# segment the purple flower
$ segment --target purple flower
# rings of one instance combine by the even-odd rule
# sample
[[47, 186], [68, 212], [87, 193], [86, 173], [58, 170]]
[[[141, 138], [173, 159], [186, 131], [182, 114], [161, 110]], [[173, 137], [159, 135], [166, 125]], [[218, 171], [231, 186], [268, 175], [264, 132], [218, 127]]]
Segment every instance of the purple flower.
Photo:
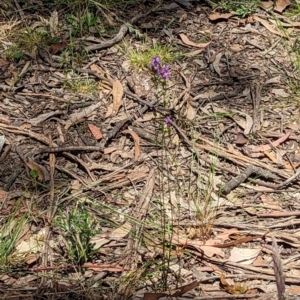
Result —
[[152, 60], [150, 66], [151, 64], [151, 68], [159, 68], [160, 66], [160, 58], [157, 56], [155, 56]]
[[172, 125], [171, 124], [171, 119], [168, 115], [165, 119], [165, 124], [168, 126]]
[[163, 79], [165, 80], [169, 78], [169, 74], [170, 68], [168, 65], [163, 66], [165, 67], [159, 67], [157, 71], [158, 71], [158, 75]]
[[152, 69], [157, 71], [157, 75], [162, 79], [166, 80], [170, 77], [169, 76], [170, 67], [167, 65], [162, 66], [161, 63], [160, 58], [157, 56], [156, 56], [151, 60], [151, 64], [150, 65]]

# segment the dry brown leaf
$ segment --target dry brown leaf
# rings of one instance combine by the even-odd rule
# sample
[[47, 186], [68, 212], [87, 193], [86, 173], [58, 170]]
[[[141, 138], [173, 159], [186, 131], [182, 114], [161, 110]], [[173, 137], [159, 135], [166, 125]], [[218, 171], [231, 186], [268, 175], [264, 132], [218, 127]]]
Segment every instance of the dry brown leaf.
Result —
[[227, 283], [224, 273], [223, 275], [223, 272], [220, 276], [220, 285], [225, 289], [227, 293], [235, 295], [244, 294], [246, 292], [248, 288], [246, 286], [236, 285], [231, 285]]
[[179, 34], [180, 37], [184, 44], [195, 47], [199, 48], [203, 48], [203, 49], [208, 46], [211, 42], [212, 41], [210, 41], [206, 43], [200, 43], [198, 44], [191, 41], [189, 39], [186, 35], [182, 34]]
[[4, 201], [7, 194], [7, 192], [1, 189], [0, 190], [0, 203], [2, 203]]
[[136, 119], [137, 122], [146, 122], [151, 120], [156, 117], [155, 116], [154, 112], [150, 112], [143, 115], [143, 116]]
[[274, 2], [272, 1], [263, 1], [261, 4], [261, 8], [265, 9], [266, 10], [267, 10], [273, 6], [274, 4]]
[[188, 101], [187, 105], [186, 112], [187, 119], [192, 120], [196, 117], [196, 110]]
[[282, 37], [285, 37], [285, 35], [281, 32], [274, 28], [273, 28], [272, 24], [271, 24], [267, 21], [257, 16], [254, 16], [254, 19], [264, 26], [267, 30], [273, 33]]
[[68, 47], [68, 43], [67, 42], [64, 42], [60, 43], [54, 44], [50, 46], [49, 51], [51, 54], [55, 54], [54, 55], [59, 53], [66, 49]]
[[104, 72], [98, 65], [94, 64], [93, 63], [90, 67], [90, 69], [98, 74], [103, 74]]
[[1, 67], [5, 65], [9, 64], [9, 62], [1, 58], [0, 59], [0, 67]]
[[203, 49], [198, 49], [186, 54], [184, 54], [188, 57], [192, 57], [197, 55], [204, 51], [204, 47]]
[[131, 135], [134, 141], [135, 149], [135, 159], [137, 159], [139, 157], [140, 153], [140, 139], [138, 135], [132, 130], [124, 130], [123, 133], [127, 133]]
[[244, 134], [240, 132], [238, 132], [236, 136], [235, 144], [240, 145], [245, 145], [248, 141], [247, 137]]
[[222, 20], [226, 19], [226, 20], [230, 18], [230, 17], [234, 15], [231, 13], [225, 13], [213, 12], [213, 13], [209, 15], [209, 19], [212, 21]]
[[109, 147], [104, 149], [104, 154], [109, 154], [117, 150], [119, 148], [113, 147]]
[[92, 134], [96, 140], [98, 140], [102, 139], [103, 136], [99, 128], [93, 124], [88, 123], [88, 126]]
[[117, 114], [119, 109], [123, 103], [123, 96], [124, 92], [122, 84], [119, 80], [115, 80], [113, 83], [112, 89], [113, 103], [113, 112], [115, 116]]
[[104, 271], [111, 272], [122, 272], [127, 268], [125, 268], [121, 266], [114, 265], [102, 264], [86, 263], [81, 266], [84, 268], [86, 268], [91, 270], [100, 272]]
[[33, 170], [37, 171], [38, 175], [37, 179], [40, 181], [45, 182], [43, 181], [48, 181], [50, 180], [50, 176], [48, 170], [44, 167], [34, 162], [26, 162], [26, 165], [31, 169], [29, 170]]
[[278, 163], [276, 158], [274, 154], [269, 152], [270, 151], [264, 151], [264, 153], [272, 162], [277, 163]]
[[237, 263], [250, 265], [254, 261], [261, 251], [261, 248], [243, 248], [233, 247], [230, 252], [230, 256], [228, 259], [228, 261]]
[[[279, 145], [285, 141], [287, 140], [291, 133], [292, 132], [288, 132], [280, 138], [273, 142], [271, 144], [275, 147]], [[251, 152], [255, 153], [256, 152], [263, 152], [271, 149], [271, 146], [269, 145], [263, 145], [259, 146], [251, 150]]]
[[110, 117], [113, 113], [114, 109], [113, 111], [113, 103], [112, 103], [108, 105], [107, 108], [106, 115], [105, 113], [105, 118], [106, 118]]
[[126, 222], [120, 227], [114, 230], [109, 234], [109, 238], [123, 238], [127, 236], [130, 232], [132, 227], [130, 223], [128, 222]]
[[233, 44], [230, 48], [231, 51], [235, 52], [239, 52], [243, 50], [244, 48], [242, 45], [238, 44]]
[[284, 89], [273, 89], [272, 88], [271, 93], [274, 94], [279, 97], [285, 98], [290, 96], [290, 94], [286, 93]]
[[290, 5], [290, 1], [288, 0], [277, 0], [276, 3], [275, 8], [274, 6], [274, 11], [281, 13], [282, 13], [285, 8]]

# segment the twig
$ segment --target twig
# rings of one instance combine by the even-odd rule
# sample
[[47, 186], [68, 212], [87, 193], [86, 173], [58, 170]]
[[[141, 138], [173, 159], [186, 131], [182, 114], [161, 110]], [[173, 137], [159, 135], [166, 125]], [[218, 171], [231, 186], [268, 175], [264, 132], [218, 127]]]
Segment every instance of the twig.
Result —
[[[85, 47], [85, 50], [88, 52], [96, 50], [101, 50], [107, 48], [108, 48], [119, 42], [123, 39], [127, 32], [129, 28], [129, 26], [125, 24], [123, 24], [120, 28], [119, 32], [111, 39], [103, 42], [99, 44], [92, 45]], [[148, 15], [153, 11], [151, 10], [147, 11], [149, 12], [138, 14], [130, 20], [131, 25], [132, 24], [136, 23], [139, 19]]]
[[279, 189], [287, 185], [296, 179], [297, 179], [297, 178], [300, 174], [300, 169], [299, 167], [296, 171], [296, 173], [285, 181], [277, 186], [277, 189]]
[[222, 194], [226, 195], [230, 193], [231, 191], [237, 187], [242, 183], [246, 181], [253, 173], [258, 174], [266, 178], [278, 179], [278, 177], [268, 171], [256, 166], [251, 165], [247, 167], [245, 171], [244, 171], [239, 175], [233, 178], [228, 182], [227, 182], [222, 190]]
[[98, 146], [69, 146], [67, 147], [49, 147], [47, 148], [39, 149], [37, 153], [54, 153], [67, 152], [82, 151], [86, 152], [95, 151], [103, 151], [103, 148]]
[[272, 251], [273, 268], [274, 270], [275, 277], [277, 289], [278, 296], [278, 300], [284, 300], [285, 298], [285, 278], [284, 276], [282, 263], [277, 243], [273, 235], [272, 237], [272, 246], [266, 245], [264, 246], [268, 249]]

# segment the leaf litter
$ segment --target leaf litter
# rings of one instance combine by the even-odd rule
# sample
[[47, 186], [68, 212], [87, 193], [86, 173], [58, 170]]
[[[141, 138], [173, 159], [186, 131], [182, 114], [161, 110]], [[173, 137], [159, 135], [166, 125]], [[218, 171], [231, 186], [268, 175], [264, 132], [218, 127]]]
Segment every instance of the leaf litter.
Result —
[[[36, 57], [24, 56], [18, 64], [1, 57], [1, 104], [0, 128], [4, 143], [0, 154], [1, 172], [1, 215], [4, 228], [0, 235], [6, 248], [5, 259], [0, 261], [1, 298], [8, 298], [8, 287], [20, 296], [28, 293], [41, 294], [47, 283], [45, 276], [50, 280], [60, 279], [55, 292], [68, 294], [70, 289], [91, 287], [89, 299], [159, 299], [165, 297], [187, 297], [197, 299], [243, 299], [275, 299], [285, 293], [288, 300], [299, 294], [299, 181], [298, 104], [287, 100], [293, 94], [284, 78], [294, 72], [285, 45], [291, 41], [264, 10], [248, 19], [239, 19], [231, 14], [220, 14], [204, 4], [192, 3], [194, 9], [183, 18], [177, 6], [171, 5], [155, 10], [142, 5], [136, 7], [148, 13], [135, 15], [132, 11], [122, 16], [128, 23], [120, 25], [119, 32], [108, 40], [90, 38], [82, 39], [89, 54], [84, 63], [73, 70], [81, 83], [93, 78], [97, 87], [93, 93], [73, 92], [65, 88], [65, 80], [74, 80], [70, 72], [65, 78], [60, 62], [62, 53], [67, 50], [69, 41], [62, 41], [49, 47], [48, 58], [40, 52]], [[140, 41], [128, 29], [130, 23], [146, 34], [148, 43], [166, 43], [171, 38], [186, 58], [172, 63], [166, 95], [157, 95], [149, 69], [136, 70], [122, 62], [128, 61], [127, 53], [116, 51], [115, 45], [122, 39], [133, 46]], [[84, 213], [77, 220], [90, 216], [100, 230], [90, 241], [94, 252], [84, 264], [78, 265], [67, 256], [73, 251], [65, 232], [55, 225], [59, 210], [77, 209], [84, 204]], [[49, 26], [52, 38], [59, 35], [62, 11], [54, 10], [40, 21], [45, 25], [37, 25], [33, 17], [27, 16], [28, 25]], [[273, 13], [286, 11], [289, 1], [277, 1]], [[167, 33], [165, 25], [177, 13], [179, 21], [173, 20]], [[8, 50], [9, 31], [5, 33], [3, 47]], [[297, 34], [299, 29], [295, 26], [289, 34]], [[10, 271], [18, 271], [19, 281]], [[287, 147], [290, 141], [296, 141], [292, 148]], [[189, 48], [199, 48], [191, 54]]]

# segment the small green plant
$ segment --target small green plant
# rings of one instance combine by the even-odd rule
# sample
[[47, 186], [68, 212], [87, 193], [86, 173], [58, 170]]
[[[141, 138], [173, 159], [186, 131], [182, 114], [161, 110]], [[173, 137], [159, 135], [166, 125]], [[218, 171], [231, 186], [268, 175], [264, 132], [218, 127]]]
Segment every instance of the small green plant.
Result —
[[261, 0], [253, 0], [239, 1], [223, 0], [218, 2], [210, 1], [221, 10], [227, 12], [233, 12], [237, 15], [243, 17], [243, 18], [256, 12], [261, 4]]
[[87, 10], [84, 14], [77, 16], [73, 14], [67, 14], [66, 18], [68, 22], [72, 27], [71, 32], [72, 36], [76, 37], [77, 36], [81, 36], [85, 34], [87, 34], [91, 32], [96, 33], [99, 35], [103, 34], [105, 31], [104, 27], [100, 26], [102, 22], [101, 23], [101, 19], [97, 16], [88, 11]]
[[10, 59], [18, 60], [26, 53], [32, 56], [36, 55], [39, 49], [45, 48], [51, 41], [51, 37], [47, 33], [36, 30], [30, 29], [32, 28], [27, 28], [26, 30], [20, 33], [16, 33], [14, 36], [15, 43], [11, 46], [5, 51], [5, 56]]
[[20, 212], [24, 199], [20, 198], [15, 205], [13, 212], [9, 216], [7, 220], [1, 223], [0, 238], [0, 269], [7, 268], [15, 262], [11, 260], [11, 256], [15, 247], [15, 245], [19, 238], [23, 228], [28, 220], [28, 213], [23, 214], [20, 218]]
[[171, 62], [178, 58], [179, 55], [174, 54], [174, 52], [170, 46], [166, 46], [156, 45], [154, 46], [143, 51], [144, 50], [129, 50], [129, 58], [131, 65], [138, 69], [144, 69], [149, 67], [149, 60], [150, 62], [153, 57], [158, 57], [162, 60], [167, 63]]
[[67, 49], [62, 52], [60, 56], [61, 59], [60, 64], [63, 69], [74, 69], [79, 66], [80, 66], [87, 60], [88, 56], [87, 52], [83, 49], [82, 49], [81, 45], [70, 43]]
[[32, 178], [36, 180], [38, 178], [39, 174], [37, 170], [33, 169], [29, 171], [31, 172], [29, 173]]
[[64, 86], [67, 89], [74, 93], [85, 94], [92, 94], [97, 90], [98, 86], [96, 82], [92, 79], [88, 79], [76, 78], [74, 79], [65, 81]]
[[285, 15], [295, 21], [299, 21], [300, 19], [300, 3], [296, 1], [294, 2], [292, 2], [290, 7], [286, 14]]
[[89, 212], [85, 211], [83, 205], [79, 205], [72, 210], [64, 213], [60, 208], [58, 211], [59, 216], [54, 220], [54, 224], [59, 227], [62, 231], [63, 237], [65, 241], [67, 247], [69, 251], [70, 257], [76, 264], [82, 265], [93, 257], [97, 250], [92, 246], [95, 246], [91, 243], [91, 239], [101, 231], [97, 226], [97, 222], [93, 220]]

